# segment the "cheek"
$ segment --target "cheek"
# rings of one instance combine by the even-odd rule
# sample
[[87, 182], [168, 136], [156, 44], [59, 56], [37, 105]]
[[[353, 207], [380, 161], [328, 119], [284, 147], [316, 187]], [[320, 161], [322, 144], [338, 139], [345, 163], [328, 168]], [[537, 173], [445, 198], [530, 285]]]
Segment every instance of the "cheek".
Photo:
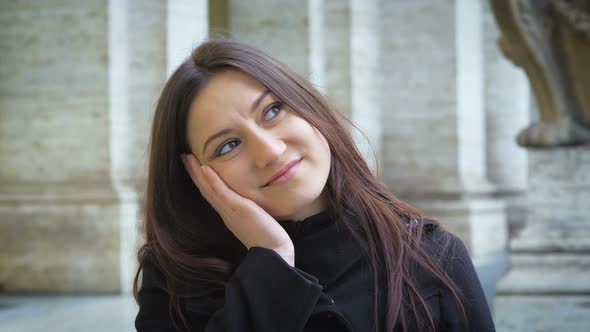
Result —
[[328, 142], [326, 138], [322, 134], [316, 127], [310, 126], [314, 134], [313, 136], [315, 139], [315, 144], [314, 144], [317, 150], [321, 150], [324, 154], [330, 155], [330, 150]]
[[250, 172], [245, 164], [240, 162], [231, 163], [231, 162], [221, 166], [211, 166], [217, 173], [226, 185], [234, 192], [241, 196], [256, 202], [260, 201], [260, 196], [257, 184], [252, 181], [254, 177], [243, 176]]
[[329, 164], [331, 157], [331, 151], [327, 140], [321, 132], [315, 127], [302, 118], [297, 116], [290, 130], [294, 130], [294, 135], [298, 137], [305, 146], [307, 146], [308, 151], [312, 154], [317, 161], [325, 162], [327, 160]]
[[247, 185], [245, 180], [243, 168], [240, 171], [240, 167], [230, 166], [217, 166], [219, 167], [212, 166], [219, 176], [228, 187], [232, 190], [240, 195], [244, 196], [247, 192]]

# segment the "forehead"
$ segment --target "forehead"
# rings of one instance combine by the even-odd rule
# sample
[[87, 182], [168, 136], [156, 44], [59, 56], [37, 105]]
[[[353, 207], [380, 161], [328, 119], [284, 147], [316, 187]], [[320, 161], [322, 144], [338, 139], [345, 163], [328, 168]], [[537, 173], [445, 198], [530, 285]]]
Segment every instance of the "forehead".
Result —
[[221, 118], [229, 112], [239, 112], [248, 111], [253, 101], [266, 89], [263, 85], [248, 75], [235, 70], [228, 70], [215, 75], [197, 97], [193, 101], [190, 112], [192, 116], [198, 119], [206, 118], [210, 121]]

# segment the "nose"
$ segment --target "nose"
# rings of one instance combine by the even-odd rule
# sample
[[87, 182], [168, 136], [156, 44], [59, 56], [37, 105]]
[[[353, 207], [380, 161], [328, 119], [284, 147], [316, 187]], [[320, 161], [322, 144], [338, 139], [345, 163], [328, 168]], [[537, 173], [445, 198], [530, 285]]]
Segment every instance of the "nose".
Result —
[[249, 147], [257, 167], [264, 168], [276, 160], [286, 151], [286, 144], [281, 138], [277, 137], [277, 134], [263, 128], [258, 128], [253, 130], [252, 129]]

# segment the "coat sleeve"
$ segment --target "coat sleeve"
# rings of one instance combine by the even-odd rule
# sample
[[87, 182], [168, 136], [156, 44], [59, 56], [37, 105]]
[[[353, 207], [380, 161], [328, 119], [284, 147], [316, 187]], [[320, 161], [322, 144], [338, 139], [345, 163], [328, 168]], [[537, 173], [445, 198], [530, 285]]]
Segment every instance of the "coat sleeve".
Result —
[[447, 331], [495, 331], [495, 327], [484, 293], [470, 257], [466, 248], [462, 240], [455, 236], [449, 234], [450, 238], [449, 249], [444, 260], [445, 270], [460, 292], [459, 296], [462, 302], [467, 320], [467, 327], [462, 313], [457, 305], [455, 300], [450, 291], [446, 290], [443, 293], [442, 314], [442, 319], [444, 326], [442, 330]]
[[[279, 254], [272, 250], [253, 246], [248, 252], [226, 285], [224, 306], [210, 316], [197, 318], [191, 317], [189, 324], [192, 331], [204, 331], [209, 332], [228, 331], [302, 331], [313, 310], [322, 290], [317, 278], [289, 265]], [[139, 310], [135, 323], [138, 332], [161, 331], [176, 331], [171, 319], [168, 295], [161, 287], [151, 286], [149, 273], [153, 273], [152, 267], [144, 267], [142, 286], [138, 294]]]

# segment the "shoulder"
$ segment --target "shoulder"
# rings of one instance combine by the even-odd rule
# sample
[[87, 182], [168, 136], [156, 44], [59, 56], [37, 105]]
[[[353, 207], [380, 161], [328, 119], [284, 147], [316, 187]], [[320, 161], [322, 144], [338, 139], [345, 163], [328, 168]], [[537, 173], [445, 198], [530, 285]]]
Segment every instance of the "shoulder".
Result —
[[[428, 253], [439, 263], [439, 267], [449, 279], [462, 305], [458, 306], [449, 288], [439, 286], [441, 316], [453, 330], [494, 331], [495, 329], [486, 298], [468, 250], [463, 241], [456, 235], [440, 226], [430, 234], [424, 237], [424, 243]], [[464, 323], [468, 324], [469, 328], [465, 327]], [[465, 317], [468, 322], [463, 322]]]
[[140, 282], [141, 289], [146, 288], [157, 288], [166, 289], [166, 279], [163, 273], [157, 258], [154, 253], [150, 252], [146, 252], [142, 257], [140, 262], [141, 270], [141, 284]]
[[[426, 252], [438, 266], [440, 270], [449, 280], [462, 300], [473, 301], [479, 306], [485, 303], [485, 299], [481, 285], [473, 263], [467, 248], [461, 238], [442, 227], [438, 227], [430, 233], [425, 235], [423, 241], [424, 248]], [[447, 290], [447, 287], [435, 281], [439, 288]]]
[[[454, 285], [460, 289], [474, 283], [479, 284], [470, 255], [462, 239], [445, 228], [437, 222], [432, 220], [425, 220], [422, 227], [423, 233], [421, 243], [424, 252], [439, 271], [443, 273]], [[427, 289], [434, 290], [446, 289], [438, 278], [426, 270], [422, 266], [418, 266], [416, 276], [417, 280]]]
[[441, 225], [438, 221], [431, 219], [424, 219], [422, 226], [423, 231], [422, 244], [427, 253], [438, 261], [444, 265], [440, 267], [446, 268], [456, 260], [470, 260], [469, 253], [463, 241], [456, 235]]

